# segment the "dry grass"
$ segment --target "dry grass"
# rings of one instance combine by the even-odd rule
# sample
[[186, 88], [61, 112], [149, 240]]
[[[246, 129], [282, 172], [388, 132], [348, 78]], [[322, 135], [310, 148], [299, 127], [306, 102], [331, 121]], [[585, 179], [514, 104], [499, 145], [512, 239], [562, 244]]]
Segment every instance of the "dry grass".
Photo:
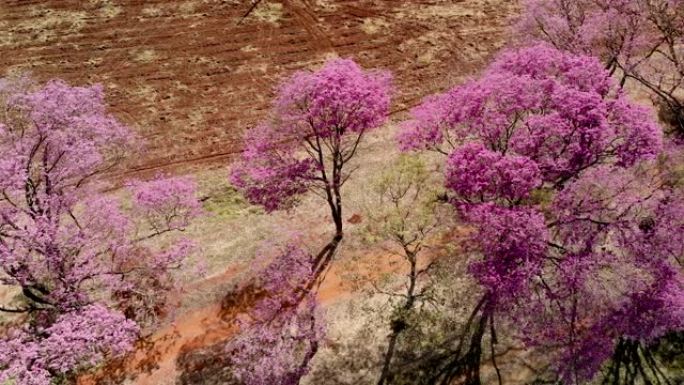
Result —
[[139, 63], [150, 63], [155, 61], [159, 59], [159, 55], [155, 51], [151, 49], [142, 49], [133, 51], [132, 55], [132, 60]]
[[250, 16], [259, 21], [269, 23], [275, 25], [279, 25], [279, 21], [283, 15], [283, 4], [274, 2], [261, 2], [253, 11]]
[[370, 35], [376, 34], [390, 27], [390, 25], [384, 18], [378, 17], [376, 18], [368, 18], [364, 19], [363, 23], [360, 28], [365, 32]]
[[239, 49], [243, 52], [253, 52], [258, 51], [258, 48], [257, 48], [253, 46], [248, 44], [241, 48]]
[[113, 18], [119, 15], [122, 11], [122, 7], [116, 5], [110, 0], [90, 0], [91, 5], [97, 8], [96, 13], [100, 16], [109, 19]]
[[59, 37], [57, 29], [65, 30], [71, 33], [78, 33], [86, 23], [88, 15], [85, 11], [73, 11], [57, 10], [41, 7], [35, 7], [31, 10], [30, 17], [10, 25], [4, 21], [0, 35], [0, 45], [17, 44], [28, 42], [34, 42], [47, 43], [54, 40]]
[[192, 0], [183, 3], [179, 6], [179, 10], [182, 14], [187, 15], [191, 15], [195, 13], [198, 6], [199, 5], [197, 1]]
[[149, 17], [147, 18], [154, 17], [158, 17], [163, 15], [163, 11], [162, 7], [158, 6], [151, 5], [149, 6], [145, 6], [142, 10], [141, 12], [144, 17]]
[[313, 0], [313, 3], [317, 6], [321, 7], [328, 10], [336, 10], [340, 8], [340, 3], [336, 1], [338, 0]]
[[399, 15], [402, 17], [414, 17], [420, 19], [449, 18], [462, 17], [483, 17], [484, 15], [482, 11], [484, 3], [488, 3], [488, 0], [479, 0], [481, 1], [458, 2], [443, 4], [435, 4], [428, 6], [421, 4], [410, 5], [404, 8]]
[[312, 372], [301, 381], [303, 385], [331, 384], [340, 384], [371, 385], [377, 381], [377, 375], [381, 357], [380, 353], [386, 342], [386, 335], [388, 331], [382, 321], [387, 315], [386, 298], [378, 295], [374, 296], [356, 295], [355, 297], [328, 307], [324, 315], [326, 323], [326, 341], [312, 361]]

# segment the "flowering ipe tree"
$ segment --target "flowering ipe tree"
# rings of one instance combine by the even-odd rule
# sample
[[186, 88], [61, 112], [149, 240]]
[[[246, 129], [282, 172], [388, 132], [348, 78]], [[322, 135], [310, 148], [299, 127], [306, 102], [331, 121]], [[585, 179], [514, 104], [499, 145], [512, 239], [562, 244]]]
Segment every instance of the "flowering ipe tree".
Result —
[[98, 176], [110, 169], [125, 156], [134, 139], [130, 130], [106, 112], [102, 87], [72, 87], [61, 81], [51, 81], [40, 87], [24, 78], [0, 81], [0, 149], [0, 281], [16, 291], [16, 297], [0, 305], [0, 312], [16, 314], [12, 324], [3, 331], [0, 343], [0, 382], [21, 385], [46, 385], [58, 381], [71, 381], [79, 370], [94, 366], [106, 358], [122, 354], [131, 349], [140, 331], [151, 324], [165, 306], [163, 291], [173, 288], [175, 283], [172, 271], [181, 267], [190, 251], [189, 242], [166, 240], [167, 247], [155, 248], [145, 244], [147, 239], [174, 230], [182, 230], [191, 218], [199, 214], [194, 182], [180, 177], [137, 183], [132, 186], [132, 209], [124, 210], [114, 198], [101, 193], [103, 186]]
[[664, 182], [652, 161], [661, 150], [661, 131], [647, 110], [630, 102], [598, 59], [560, 51], [548, 45], [539, 45], [503, 53], [481, 77], [428, 100], [412, 111], [413, 120], [407, 122], [398, 139], [403, 149], [433, 149], [448, 155], [445, 168], [446, 188], [464, 223], [473, 228], [472, 256], [468, 270], [484, 291], [451, 354], [435, 372], [432, 383], [448, 384], [451, 379], [463, 376], [469, 384], [478, 384], [484, 337], [489, 334], [491, 358], [495, 367], [496, 324], [503, 324], [530, 347], [541, 347], [555, 359], [552, 364], [565, 383], [578, 383], [593, 377], [614, 352], [619, 355], [614, 373], [617, 382], [624, 373], [639, 375], [652, 382], [664, 380], [646, 346], [657, 338], [684, 325], [684, 285], [678, 260], [684, 251], [682, 194]]
[[327, 202], [335, 229], [334, 237], [315, 258], [313, 279], [316, 280], [329, 264], [343, 236], [342, 197], [341, 189], [354, 170], [349, 167], [366, 133], [384, 123], [388, 115], [390, 92], [390, 75], [386, 72], [365, 71], [350, 59], [332, 59], [316, 72], [301, 71], [294, 74], [280, 86], [272, 108], [269, 120], [246, 133], [243, 154], [231, 171], [230, 180], [252, 202], [263, 206], [267, 211], [271, 211], [292, 206], [300, 194], [311, 191], [321, 196]]
[[255, 269], [257, 282], [256, 301], [238, 321], [240, 332], [238, 336], [229, 342], [226, 348], [235, 379], [245, 385], [297, 385], [302, 377], [309, 372], [310, 362], [319, 349], [319, 344], [324, 335], [321, 312], [317, 305], [316, 292], [302, 293], [303, 288], [313, 279], [314, 267], [314, 258], [297, 245], [296, 239], [292, 241], [283, 247], [268, 247], [279, 251], [274, 259], [266, 252], [257, 258]]
[[288, 246], [260, 273], [259, 282], [264, 299], [260, 300], [240, 326], [247, 331], [228, 345], [227, 350], [231, 356], [235, 376], [248, 385], [276, 384], [295, 385], [308, 372], [310, 361], [317, 351], [322, 332], [320, 322], [316, 320], [316, 301], [313, 289], [332, 259], [343, 237], [342, 196], [341, 189], [352, 173], [348, 166], [367, 132], [383, 124], [388, 115], [390, 78], [389, 73], [364, 71], [353, 60], [333, 59], [316, 72], [301, 71], [294, 74], [280, 86], [268, 121], [247, 132], [242, 157], [232, 168], [229, 180], [253, 203], [261, 205], [268, 211], [287, 208], [295, 204], [298, 196], [311, 190], [327, 201], [335, 228], [333, 239], [315, 256], [311, 256], [293, 243]]
[[524, 4], [524, 11], [518, 27], [525, 39], [550, 43], [559, 49], [599, 57], [612, 73], [618, 69], [622, 84], [627, 79], [634, 79], [651, 93], [656, 101], [663, 106], [664, 118], [676, 128], [680, 134], [684, 134], [684, 1], [680, 0], [527, 0]]

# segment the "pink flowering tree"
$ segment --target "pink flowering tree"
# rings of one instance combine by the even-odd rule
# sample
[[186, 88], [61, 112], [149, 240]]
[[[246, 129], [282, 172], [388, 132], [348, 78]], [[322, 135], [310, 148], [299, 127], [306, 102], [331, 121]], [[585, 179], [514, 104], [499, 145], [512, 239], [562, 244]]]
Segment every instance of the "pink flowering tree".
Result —
[[335, 229], [334, 238], [314, 257], [291, 245], [260, 273], [260, 282], [265, 298], [257, 303], [241, 326], [247, 330], [229, 344], [227, 350], [233, 360], [234, 374], [244, 384], [296, 384], [308, 371], [310, 361], [317, 352], [322, 331], [316, 319], [315, 295], [312, 290], [331, 261], [343, 237], [342, 188], [353, 172], [349, 165], [367, 132], [383, 124], [388, 116], [390, 77], [386, 72], [363, 71], [352, 59], [333, 59], [314, 72], [301, 71], [294, 74], [280, 86], [267, 121], [246, 133], [242, 157], [231, 167], [230, 180], [251, 202], [261, 205], [268, 211], [292, 207], [301, 194], [311, 190], [327, 202]]
[[0, 305], [0, 311], [17, 315], [16, 324], [2, 339], [3, 348], [11, 351], [0, 355], [0, 381], [12, 381], [17, 384], [48, 384], [55, 379], [69, 380], [79, 370], [96, 365], [105, 358], [122, 354], [131, 349], [140, 330], [151, 326], [165, 306], [164, 292], [177, 284], [172, 272], [183, 265], [190, 251], [188, 241], [168, 242], [166, 248], [153, 247], [147, 239], [166, 232], [183, 229], [191, 218], [201, 213], [193, 182], [184, 176], [137, 183], [132, 187], [132, 208], [127, 210], [112, 196], [101, 193], [103, 186], [101, 175], [115, 167], [133, 146], [133, 132], [107, 112], [102, 87], [72, 87], [57, 79], [39, 87], [26, 78], [20, 81], [2, 80], [0, 90], [2, 109], [0, 113], [0, 192], [0, 279], [4, 285], [15, 288], [16, 296], [7, 303]]
[[648, 347], [667, 333], [680, 330], [684, 324], [684, 283], [679, 262], [684, 252], [684, 244], [681, 233], [684, 222], [681, 216], [683, 202], [681, 192], [662, 186], [661, 175], [651, 170], [641, 173], [605, 165], [593, 169], [580, 176], [575, 183], [557, 194], [549, 208], [557, 214], [549, 225], [554, 235], [551, 254], [559, 265], [541, 275], [550, 288], [545, 291], [546, 300], [530, 305], [527, 311], [535, 314], [523, 334], [531, 346], [545, 346], [559, 343], [565, 347], [557, 353], [561, 363], [555, 366], [566, 381], [576, 383], [589, 379], [612, 357], [605, 379], [612, 383], [634, 382], [636, 376], [647, 382], [668, 382]]
[[465, 378], [466, 383], [478, 384], [484, 336], [489, 333], [490, 356], [501, 381], [496, 361], [497, 325], [505, 324], [523, 343], [549, 351], [557, 374], [567, 383], [580, 383], [593, 377], [613, 354], [619, 354], [617, 376], [641, 365], [645, 381], [663, 380], [646, 348], [655, 339], [684, 326], [684, 282], [678, 262], [684, 249], [682, 236], [681, 193], [665, 183], [652, 161], [662, 149], [661, 130], [646, 109], [631, 102], [612, 80], [609, 71], [595, 58], [567, 53], [543, 44], [534, 47], [504, 52], [480, 78], [429, 99], [412, 111], [413, 119], [405, 124], [398, 140], [402, 149], [431, 149], [446, 154], [445, 178], [450, 201], [456, 206], [464, 223], [472, 228], [470, 274], [481, 285], [483, 294], [465, 324], [461, 338], [432, 377], [432, 383], [446, 383], [455, 378]]
[[226, 347], [234, 377], [243, 385], [268, 385], [272, 384], [293, 385], [299, 384], [301, 378], [309, 372], [310, 362], [318, 351], [324, 332], [320, 311], [317, 306], [316, 294], [310, 291], [301, 298], [303, 289], [314, 276], [314, 258], [292, 242], [279, 250], [276, 258], [260, 257], [256, 268], [259, 290], [258, 301], [237, 321], [241, 332]]
[[343, 236], [342, 188], [352, 173], [349, 164], [354, 157], [367, 132], [383, 124], [388, 116], [390, 92], [390, 76], [387, 72], [365, 71], [350, 59], [333, 59], [315, 72], [301, 71], [294, 74], [280, 86], [267, 121], [246, 133], [243, 154], [231, 170], [230, 180], [251, 202], [261, 205], [268, 211], [290, 207], [295, 203], [298, 196], [307, 191], [312, 191], [327, 201], [335, 228], [335, 235], [316, 257], [313, 279], [317, 279], [330, 262]]
[[616, 71], [622, 78], [621, 82], [632, 79], [649, 91], [656, 102], [662, 106], [663, 117], [676, 128], [681, 135], [684, 130], [684, 102], [681, 95], [684, 88], [684, 0], [526, 0], [523, 13], [518, 25], [518, 30], [526, 41], [549, 43], [559, 49], [599, 57], [612, 73]]

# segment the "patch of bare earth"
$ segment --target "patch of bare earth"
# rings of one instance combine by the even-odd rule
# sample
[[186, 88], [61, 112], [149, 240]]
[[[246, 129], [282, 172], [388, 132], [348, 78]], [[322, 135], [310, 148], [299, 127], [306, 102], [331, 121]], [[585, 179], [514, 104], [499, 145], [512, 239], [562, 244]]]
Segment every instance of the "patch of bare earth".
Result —
[[417, 103], [422, 96], [445, 88], [452, 79], [477, 69], [489, 55], [502, 45], [515, 5], [505, 0], [456, 1], [452, 0], [375, 1], [365, 0], [264, 0], [243, 20], [250, 5], [249, 1], [151, 0], [7, 0], [0, 3], [0, 68], [4, 72], [32, 71], [39, 79], [62, 78], [75, 84], [104, 83], [111, 106], [119, 117], [137, 128], [148, 145], [147, 151], [128, 160], [128, 172], [180, 167], [184, 169], [226, 162], [239, 150], [241, 133], [263, 117], [277, 81], [297, 69], [308, 68], [331, 56], [352, 57], [365, 66], [390, 69], [395, 75], [395, 112]]

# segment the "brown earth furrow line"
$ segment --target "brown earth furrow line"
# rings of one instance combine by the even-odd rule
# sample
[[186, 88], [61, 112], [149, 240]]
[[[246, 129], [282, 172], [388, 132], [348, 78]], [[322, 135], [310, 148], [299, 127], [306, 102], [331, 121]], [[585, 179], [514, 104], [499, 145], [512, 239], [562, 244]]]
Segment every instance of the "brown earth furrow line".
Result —
[[[151, 1], [133, 0], [116, 2], [117, 11], [106, 18], [101, 8], [74, 1], [5, 1], [0, 7], [4, 12], [5, 31], [2, 40], [11, 44], [0, 46], [0, 66], [5, 69], [22, 67], [32, 70], [38, 78], [61, 77], [77, 84], [103, 82], [107, 88], [107, 98], [116, 114], [140, 129], [148, 141], [148, 151], [131, 162], [130, 167], [169, 167], [230, 157], [231, 149], [238, 148], [241, 132], [264, 116], [277, 81], [293, 71], [320, 63], [331, 50], [344, 57], [352, 57], [367, 67], [387, 68], [394, 72], [397, 94], [393, 101], [400, 109], [425, 94], [425, 84], [437, 83], [441, 72], [454, 68], [474, 68], [482, 59], [478, 57], [473, 63], [457, 48], [469, 42], [481, 43], [501, 39], [506, 6], [484, 0], [478, 10], [491, 15], [441, 17], [420, 15], [433, 7], [474, 10], [478, 5], [440, 1], [414, 1], [370, 2], [363, 0], [330, 1], [335, 8], [328, 8], [313, 0], [269, 0], [267, 6], [238, 26], [233, 22], [243, 14], [245, 6], [194, 3], [184, 15], [177, 12], [189, 1]], [[429, 67], [413, 59], [427, 49], [435, 50], [433, 63]], [[434, 31], [439, 47], [428, 45], [418, 38]], [[371, 34], [365, 30], [369, 18], [380, 20], [383, 24]], [[42, 30], [32, 30], [34, 24], [47, 23]], [[55, 17], [74, 16], [74, 20], [51, 20]], [[448, 64], [446, 51], [457, 55]], [[274, 17], [273, 22], [263, 18]]]

